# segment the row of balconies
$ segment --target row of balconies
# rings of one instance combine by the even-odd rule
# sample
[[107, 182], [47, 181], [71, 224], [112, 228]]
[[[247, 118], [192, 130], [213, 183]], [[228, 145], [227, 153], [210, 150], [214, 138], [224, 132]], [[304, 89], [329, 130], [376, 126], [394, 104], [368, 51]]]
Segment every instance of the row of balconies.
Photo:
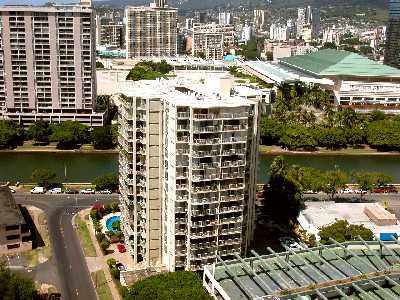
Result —
[[227, 138], [223, 138], [222, 141], [223, 144], [230, 143], [246, 143], [247, 141], [247, 137], [231, 137]]
[[182, 137], [177, 137], [177, 142], [180, 143], [188, 143], [189, 141], [189, 137], [187, 136], [180, 136]]
[[207, 144], [211, 145], [215, 144], [219, 144], [221, 143], [221, 139], [219, 138], [214, 138], [210, 139], [194, 139], [193, 142], [196, 146], [196, 144], [199, 145], [207, 145]]
[[196, 244], [192, 243], [190, 246], [191, 249], [194, 250], [208, 249], [213, 247], [217, 247], [217, 245], [215, 241], [213, 242], [204, 242]]
[[238, 184], [233, 184], [221, 185], [220, 190], [231, 190], [242, 189], [244, 188], [244, 184], [242, 183], [236, 183]]
[[222, 161], [221, 166], [221, 168], [228, 167], [236, 167], [245, 166], [246, 163], [245, 160], [234, 160], [232, 161]]
[[203, 197], [204, 198], [196, 197], [192, 197], [192, 205], [198, 205], [207, 204], [218, 203], [218, 197], [211, 197], [207, 198]]
[[192, 153], [193, 157], [213, 157], [221, 155], [219, 150], [212, 150], [210, 151], [193, 151]]
[[193, 118], [199, 120], [205, 120], [224, 119], [231, 119], [248, 118], [250, 114], [246, 113], [217, 113], [219, 114], [214, 113], [210, 113], [208, 114], [194, 114]]
[[[190, 259], [193, 260], [204, 259], [208, 259], [215, 258], [215, 252], [209, 252], [197, 253], [191, 252], [191, 254]], [[210, 249], [210, 251], [214, 250], [215, 249]]]
[[213, 192], [217, 192], [218, 190], [218, 186], [213, 184], [214, 185], [211, 185], [199, 187], [194, 186], [192, 189], [192, 192], [195, 193]]
[[219, 209], [219, 213], [221, 214], [235, 212], [240, 212], [242, 211], [244, 206], [243, 205], [239, 205], [239, 206], [220, 207]]
[[246, 153], [246, 148], [238, 149], [232, 148], [234, 149], [227, 149], [222, 151], [222, 155], [228, 156], [231, 155], [245, 155]]
[[230, 239], [224, 239], [226, 240], [219, 239], [218, 244], [221, 246], [228, 245], [241, 244], [241, 239], [239, 238], [234, 238]]
[[216, 226], [218, 222], [217, 220], [206, 220], [202, 221], [194, 221], [190, 223], [190, 226], [193, 228], [205, 227], [212, 226]]
[[219, 168], [220, 166], [221, 165], [217, 162], [207, 163], [197, 163], [193, 162], [192, 165], [192, 169], [195, 170], [201, 170], [208, 169]]
[[243, 217], [241, 216], [239, 217], [232, 217], [220, 218], [219, 223], [220, 225], [227, 224], [238, 223], [243, 221]]

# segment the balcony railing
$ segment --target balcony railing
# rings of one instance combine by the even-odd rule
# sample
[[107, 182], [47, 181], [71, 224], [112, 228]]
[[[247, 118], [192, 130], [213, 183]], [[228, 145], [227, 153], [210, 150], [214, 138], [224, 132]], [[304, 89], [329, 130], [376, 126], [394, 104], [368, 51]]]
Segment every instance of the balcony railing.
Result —
[[189, 118], [190, 114], [187, 112], [178, 112], [177, 115], [178, 119], [185, 119]]
[[177, 142], [182, 143], [188, 143], [189, 141], [189, 137], [185, 137], [187, 136], [183, 137], [177, 137]]
[[248, 118], [250, 114], [246, 113], [220, 113], [218, 114], [194, 114], [194, 119], [203, 120], [224, 119], [229, 119]]
[[193, 157], [214, 157], [219, 155], [221, 153], [217, 150], [212, 150], [210, 151], [193, 151], [192, 154], [193, 152]]
[[220, 138], [214, 138], [212, 139], [194, 139], [193, 143], [197, 145], [201, 145], [214, 144], [220, 144], [221, 140]]
[[219, 168], [219, 163], [215, 162], [211, 163], [194, 163], [193, 162], [192, 167], [194, 170], [199, 169], [212, 169]]
[[221, 190], [227, 190], [242, 189], [244, 188], [244, 184], [240, 183], [236, 184], [222, 185], [221, 186]]
[[236, 167], [243, 166], [245, 165], [245, 161], [243, 160], [236, 160], [234, 161], [223, 161], [221, 165], [221, 167]]
[[239, 206], [222, 207], [219, 210], [219, 212], [220, 214], [236, 212], [241, 212], [243, 209], [243, 205]]
[[190, 236], [192, 239], [203, 238], [215, 236], [217, 235], [217, 231], [204, 231], [194, 232], [192, 231]]
[[205, 133], [216, 132], [220, 132], [221, 130], [221, 126], [194, 126], [193, 128], [193, 132], [198, 133]]
[[220, 178], [219, 172], [214, 174], [197, 175], [193, 175], [192, 178], [193, 181], [200, 181], [215, 180]]
[[188, 189], [188, 185], [186, 184], [177, 184], [176, 187], [177, 190], [184, 190]]
[[222, 151], [222, 155], [227, 155], [225, 156], [232, 155], [242, 155], [246, 154], [246, 150], [244, 149], [227, 149]]
[[231, 137], [227, 138], [224, 138], [222, 141], [222, 143], [226, 144], [227, 143], [246, 143], [247, 141], [247, 139], [242, 137]]
[[213, 215], [217, 214], [217, 209], [215, 208], [208, 208], [210, 209], [197, 210], [193, 210], [191, 211], [191, 215], [195, 217], [198, 216]]
[[193, 187], [193, 192], [195, 193], [210, 192], [214, 192], [218, 191], [218, 186], [214, 185], [210, 185], [212, 186], [197, 187]]
[[225, 224], [238, 223], [243, 221], [243, 218], [241, 217], [230, 217], [226, 218], [220, 218], [220, 224]]
[[233, 239], [219, 240], [219, 244], [220, 246], [229, 245], [239, 244], [241, 243], [241, 239], [239, 238], [235, 238]]
[[205, 198], [201, 198], [193, 197], [192, 200], [192, 205], [198, 205], [207, 204], [218, 203], [218, 199], [217, 197]]

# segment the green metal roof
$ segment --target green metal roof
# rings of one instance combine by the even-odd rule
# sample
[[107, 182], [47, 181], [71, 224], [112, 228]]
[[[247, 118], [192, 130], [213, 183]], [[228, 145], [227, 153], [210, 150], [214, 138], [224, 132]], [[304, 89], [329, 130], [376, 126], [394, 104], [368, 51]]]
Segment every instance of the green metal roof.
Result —
[[400, 77], [400, 70], [389, 66], [384, 65], [360, 55], [348, 51], [329, 49], [325, 49], [309, 54], [284, 58], [280, 59], [280, 63], [315, 75], [323, 76], [336, 75], [359, 76], [382, 77]]

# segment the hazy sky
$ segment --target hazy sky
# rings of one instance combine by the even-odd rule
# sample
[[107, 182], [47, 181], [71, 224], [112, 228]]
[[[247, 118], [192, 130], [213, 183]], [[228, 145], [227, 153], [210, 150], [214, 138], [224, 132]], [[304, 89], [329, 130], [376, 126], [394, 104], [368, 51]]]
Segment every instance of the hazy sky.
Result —
[[[37, 5], [41, 5], [47, 2], [51, 2], [49, 0], [0, 0], [0, 5], [5, 5], [5, 4], [9, 5], [14, 4], [20, 4]], [[58, 3], [78, 3], [81, 1], [79, 0], [54, 0]], [[52, 2], [54, 2], [55, 1], [51, 1]]]

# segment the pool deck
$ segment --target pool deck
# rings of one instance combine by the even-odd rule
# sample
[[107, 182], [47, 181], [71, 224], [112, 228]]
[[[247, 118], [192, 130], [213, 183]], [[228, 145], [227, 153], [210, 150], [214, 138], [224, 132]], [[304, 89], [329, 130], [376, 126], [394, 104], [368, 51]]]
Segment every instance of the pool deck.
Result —
[[105, 234], [108, 230], [106, 224], [107, 220], [111, 218], [116, 216], [120, 217], [121, 215], [121, 213], [119, 212], [115, 213], [112, 213], [104, 216], [101, 221], [102, 228], [102, 232]]

